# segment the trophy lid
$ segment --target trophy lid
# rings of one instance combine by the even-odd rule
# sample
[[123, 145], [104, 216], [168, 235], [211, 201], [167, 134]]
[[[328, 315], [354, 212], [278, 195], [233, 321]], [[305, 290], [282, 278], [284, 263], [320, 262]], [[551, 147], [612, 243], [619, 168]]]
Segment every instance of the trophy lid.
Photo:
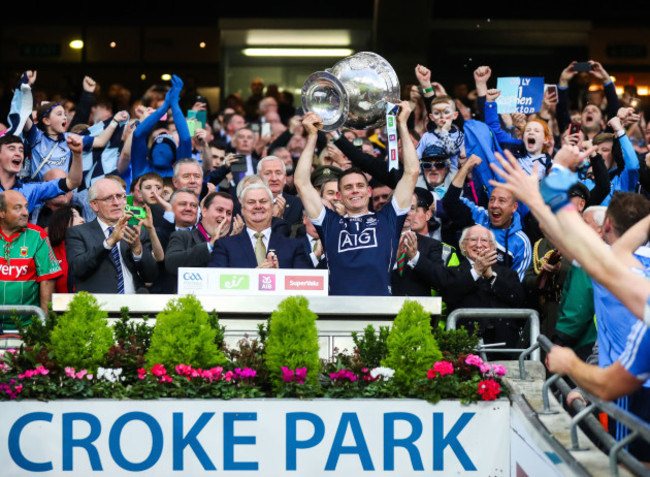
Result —
[[322, 130], [327, 132], [335, 130], [341, 127], [345, 122], [348, 116], [349, 110], [349, 99], [346, 89], [337, 77], [326, 71], [319, 71], [310, 75], [305, 82], [302, 89], [302, 105], [304, 110], [316, 113], [323, 119]]

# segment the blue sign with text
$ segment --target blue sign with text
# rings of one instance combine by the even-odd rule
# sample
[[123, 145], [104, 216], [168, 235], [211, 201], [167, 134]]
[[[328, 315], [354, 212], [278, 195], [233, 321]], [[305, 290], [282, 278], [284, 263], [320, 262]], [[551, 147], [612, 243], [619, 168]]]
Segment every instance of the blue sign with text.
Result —
[[544, 77], [505, 77], [497, 79], [497, 89], [501, 90], [501, 95], [496, 99], [499, 114], [516, 112], [528, 114], [538, 112], [541, 108], [543, 99], [544, 87]]

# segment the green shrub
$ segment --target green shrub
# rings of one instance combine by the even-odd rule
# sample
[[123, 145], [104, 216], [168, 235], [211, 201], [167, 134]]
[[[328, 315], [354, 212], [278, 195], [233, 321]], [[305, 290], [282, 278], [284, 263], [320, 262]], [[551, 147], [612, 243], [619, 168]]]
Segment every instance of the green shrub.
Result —
[[473, 331], [469, 331], [463, 327], [456, 329], [445, 330], [438, 327], [434, 332], [440, 351], [447, 352], [455, 359], [461, 355], [466, 355], [474, 353], [478, 347], [479, 340], [478, 333], [478, 325], [476, 322]]
[[273, 389], [279, 389], [285, 384], [282, 378], [282, 367], [285, 366], [292, 370], [303, 367], [307, 367], [307, 376], [304, 383], [313, 386], [317, 386], [317, 379], [320, 368], [318, 335], [315, 322], [318, 317], [308, 309], [308, 300], [303, 297], [289, 297], [280, 303], [277, 310], [271, 315], [268, 337], [266, 341], [266, 362]]
[[51, 332], [51, 344], [54, 355], [60, 367], [73, 367], [78, 370], [86, 369], [91, 373], [95, 373], [98, 367], [104, 364], [104, 358], [110, 348], [114, 343], [113, 338], [113, 333], [106, 321], [107, 313], [101, 309], [95, 297], [85, 292], [79, 292], [70, 303], [68, 311], [60, 317], [57, 324]]
[[412, 301], [406, 301], [395, 319], [387, 340], [388, 355], [382, 362], [382, 366], [395, 369], [394, 380], [400, 386], [410, 387], [415, 379], [426, 376], [429, 368], [437, 361], [441, 360], [442, 356], [432, 332], [430, 321], [430, 316], [419, 303]]
[[198, 299], [193, 295], [189, 295], [169, 301], [164, 310], [157, 315], [156, 324], [151, 340], [151, 345], [145, 356], [148, 367], [161, 363], [171, 372], [179, 364], [189, 365], [195, 368], [207, 368], [226, 364], [224, 353], [214, 344], [217, 332], [211, 325], [208, 313], [204, 311]]
[[381, 362], [387, 356], [387, 340], [389, 333], [389, 327], [385, 326], [380, 326], [378, 335], [372, 325], [368, 325], [361, 336], [354, 330], [351, 334], [361, 362], [365, 367], [372, 368], [379, 367]]

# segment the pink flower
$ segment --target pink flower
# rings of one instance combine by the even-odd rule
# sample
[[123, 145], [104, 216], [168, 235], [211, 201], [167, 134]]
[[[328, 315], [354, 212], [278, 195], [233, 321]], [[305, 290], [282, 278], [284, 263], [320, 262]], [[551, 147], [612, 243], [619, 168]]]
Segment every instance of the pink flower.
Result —
[[35, 372], [35, 374], [40, 374], [45, 376], [45, 375], [49, 374], [50, 371], [43, 366], [44, 365], [40, 365], [34, 370]]
[[281, 379], [286, 382], [292, 382], [294, 379], [294, 371], [283, 365], [281, 369], [282, 373]]
[[83, 377], [87, 374], [87, 370], [84, 369], [76, 373], [76, 375], [75, 375], [77, 379], [83, 379]]
[[250, 368], [246, 367], [243, 370], [239, 368], [236, 368], [235, 371], [238, 377], [245, 379], [246, 378], [254, 378], [256, 374], [256, 371]]
[[21, 384], [16, 386], [15, 386], [14, 390], [18, 393], [22, 392], [23, 385]]
[[334, 380], [346, 380], [346, 379], [353, 383], [355, 381], [359, 378], [351, 371], [343, 369], [342, 369], [337, 372], [331, 373], [330, 374], [330, 378]]
[[206, 372], [210, 372], [211, 380], [216, 380], [220, 378], [222, 374], [223, 368], [219, 366], [220, 367], [216, 367], [212, 368], [208, 371]]
[[491, 366], [489, 364], [485, 363], [483, 365], [482, 363], [479, 367], [480, 372], [484, 374], [490, 371], [491, 370]]
[[160, 377], [160, 383], [170, 383], [172, 382], [172, 378], [169, 375], [165, 374]]
[[74, 368], [72, 367], [65, 367], [64, 371], [66, 376], [72, 378], [74, 378], [76, 373]]
[[[433, 377], [448, 375], [449, 374], [453, 374], [454, 370], [452, 363], [447, 361], [440, 361], [433, 364], [435, 365], [433, 367], [430, 371], [433, 371]], [[428, 373], [427, 377], [432, 380], [431, 374], [432, 373]]]
[[295, 371], [295, 377], [296, 381], [300, 384], [303, 384], [306, 378], [307, 374], [307, 367], [300, 367], [302, 368], [297, 368]]
[[495, 400], [500, 392], [500, 385], [494, 380], [489, 379], [480, 382], [478, 386], [478, 392], [482, 397], [482, 399], [488, 401]]
[[163, 364], [157, 363], [152, 367], [151, 372], [154, 376], [159, 377], [160, 377], [167, 374], [167, 372]]
[[505, 376], [507, 372], [505, 366], [496, 364], [492, 366], [492, 370], [496, 376]]
[[182, 376], [188, 376], [190, 375], [192, 370], [191, 366], [182, 364], [178, 364], [175, 368], [176, 373]]
[[473, 354], [469, 354], [464, 362], [469, 365], [474, 365], [478, 367], [482, 365], [483, 364], [483, 360], [478, 356]]
[[146, 369], [142, 368], [141, 368], [137, 370], [139, 380], [140, 379], [145, 379], [145, 377], [147, 373]]
[[236, 377], [235, 373], [234, 373], [231, 371], [227, 371], [224, 376], [224, 379], [228, 382], [229, 382], [234, 378]]
[[86, 377], [88, 380], [92, 380], [93, 378], [93, 374], [87, 374]]

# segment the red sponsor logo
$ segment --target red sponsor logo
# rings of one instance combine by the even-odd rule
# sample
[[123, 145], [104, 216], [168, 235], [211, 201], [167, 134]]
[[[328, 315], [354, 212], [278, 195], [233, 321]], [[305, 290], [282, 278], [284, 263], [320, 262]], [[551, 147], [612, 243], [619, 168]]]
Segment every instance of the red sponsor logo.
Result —
[[285, 290], [324, 290], [324, 278], [317, 276], [291, 276], [287, 275], [289, 276], [285, 276]]
[[391, 150], [390, 153], [391, 157], [391, 160], [396, 160], [396, 152], [395, 150]]

